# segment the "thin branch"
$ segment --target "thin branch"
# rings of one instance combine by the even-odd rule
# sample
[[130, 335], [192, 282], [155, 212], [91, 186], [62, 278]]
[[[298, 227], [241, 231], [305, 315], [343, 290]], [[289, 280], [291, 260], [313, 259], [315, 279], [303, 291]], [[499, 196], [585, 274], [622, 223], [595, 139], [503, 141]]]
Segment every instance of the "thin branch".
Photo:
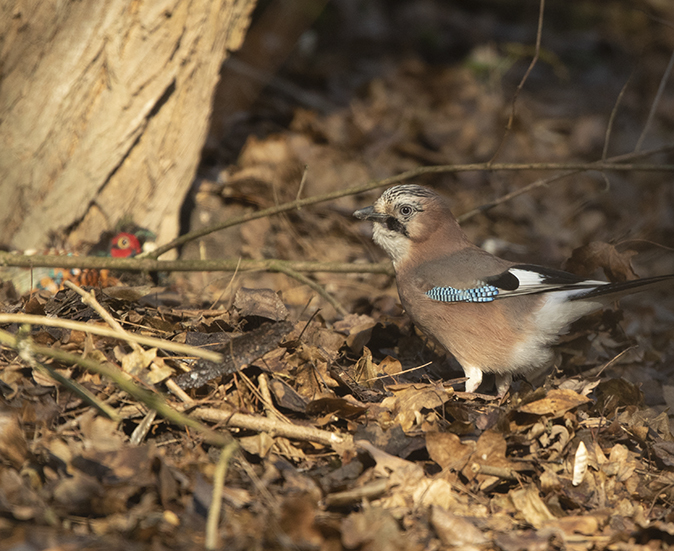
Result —
[[456, 217], [457, 221], [461, 223], [477, 215], [490, 209], [513, 199], [516, 197], [530, 192], [537, 188], [546, 186], [551, 183], [576, 174], [581, 171], [570, 171], [551, 177], [537, 180], [521, 188], [506, 194], [488, 203], [482, 205], [463, 214]]
[[[575, 169], [547, 178], [538, 180], [524, 187], [502, 196], [493, 201], [482, 205], [472, 210], [457, 217], [457, 220], [461, 223], [478, 214], [486, 211], [496, 206], [506, 202], [518, 196], [529, 192], [540, 187], [544, 187], [553, 182], [581, 172], [586, 169]], [[612, 160], [615, 161], [622, 159], [628, 160], [634, 158], [635, 155], [640, 155], [640, 153], [636, 152], [613, 157]], [[671, 148], [671, 146], [667, 146], [661, 150], [665, 151]], [[599, 162], [597, 165], [605, 165], [606, 163]], [[653, 155], [653, 150], [648, 153]]]
[[12, 323], [38, 325], [63, 328], [127, 341], [168, 350], [189, 356], [199, 357], [215, 362], [223, 362], [223, 356], [219, 353], [165, 340], [128, 333], [122, 335], [110, 328], [74, 321], [27, 314], [0, 314], [0, 324], [8, 324]]
[[294, 210], [298, 208], [368, 191], [374, 189], [394, 184], [427, 174], [442, 173], [451, 173], [472, 171], [521, 170], [631, 170], [654, 171], [674, 171], [674, 165], [630, 165], [594, 162], [595, 163], [480, 163], [460, 165], [444, 165], [419, 167], [388, 178], [312, 197], [301, 199], [229, 219], [221, 223], [187, 233], [147, 254], [145, 258], [156, 258], [174, 248], [213, 232], [253, 220]]
[[314, 442], [333, 447], [342, 447], [351, 443], [351, 434], [340, 434], [319, 429], [309, 426], [303, 426], [264, 417], [251, 415], [235, 412], [231, 412], [205, 407], [199, 407], [193, 410], [192, 415], [203, 420], [228, 426], [251, 430], [258, 432], [266, 432], [273, 436], [280, 436], [302, 441]]
[[322, 113], [327, 113], [334, 112], [337, 108], [337, 106], [323, 97], [323, 95], [313, 93], [298, 85], [288, 80], [281, 78], [274, 72], [263, 71], [234, 56], [230, 56], [226, 61], [226, 68], [246, 77], [261, 84], [274, 88], [296, 100], [297, 102]]
[[[71, 281], [65, 281], [64, 285], [74, 291], [81, 296], [81, 299], [84, 304], [91, 307], [110, 327], [125, 340], [129, 333], [119, 324], [119, 322], [96, 300], [94, 291], [89, 292], [85, 291], [80, 287]], [[139, 346], [136, 342], [131, 342], [132, 346], [138, 347]]]
[[266, 377], [262, 373], [258, 379], [258, 388], [252, 381], [242, 370], [239, 375], [248, 388], [262, 404], [267, 414], [270, 419], [279, 419], [279, 421], [289, 423], [288, 419], [275, 408], [274, 408], [269, 389], [266, 385]]
[[537, 62], [539, 57], [542, 34], [544, 16], [545, 0], [540, 0], [539, 9], [539, 14], [534, 55], [528, 68], [517, 87], [512, 99], [510, 116], [503, 136], [496, 151], [490, 160], [488, 164], [492, 164], [500, 152], [512, 128], [516, 111], [516, 102], [521, 91], [530, 74]]
[[626, 349], [622, 351], [614, 357], [599, 368], [597, 372], [592, 374], [592, 376], [598, 377], [608, 368], [619, 360], [626, 354], [631, 351], [637, 348], [637, 346], [631, 346]]
[[[242, 259], [243, 258], [239, 257], [236, 268], [229, 281], [227, 285], [216, 299], [214, 300], [209, 309], [214, 309], [217, 304], [222, 298], [226, 292], [227, 292], [232, 288], [240, 267]], [[227, 309], [231, 308], [231, 303], [233, 299], [230, 293], [230, 300]], [[212, 282], [211, 281], [204, 289], [209, 286]], [[216, 280], [220, 278], [216, 278]]]
[[165, 381], [166, 388], [179, 399], [183, 402], [188, 405], [193, 405], [195, 401], [181, 388], [178, 385], [173, 379], [169, 379]]
[[[375, 264], [360, 264], [333, 262], [289, 261], [276, 259], [260, 260], [244, 260], [232, 259], [171, 261], [131, 258], [106, 258], [90, 256], [75, 257], [50, 255], [21, 255], [0, 252], [0, 266], [7, 266], [28, 268], [45, 267], [100, 269], [111, 269], [123, 271], [151, 271], [184, 272], [202, 271], [207, 272], [220, 271], [227, 272], [246, 271], [262, 271], [281, 272], [287, 269], [291, 269], [297, 272], [362, 273], [380, 273], [390, 275], [394, 274], [387, 263]], [[153, 292], [150, 287], [147, 292]]]
[[674, 51], [673, 51], [666, 69], [661, 79], [656, 95], [654, 99], [645, 125], [635, 147], [635, 151], [640, 151], [642, 145], [646, 135], [651, 125], [658, 107], [668, 79], [674, 65]]

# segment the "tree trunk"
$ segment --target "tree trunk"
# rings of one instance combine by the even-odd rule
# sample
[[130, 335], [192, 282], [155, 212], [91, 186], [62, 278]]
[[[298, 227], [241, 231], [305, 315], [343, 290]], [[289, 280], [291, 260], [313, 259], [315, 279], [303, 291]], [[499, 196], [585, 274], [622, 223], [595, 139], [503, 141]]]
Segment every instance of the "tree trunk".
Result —
[[256, 0], [107, 0], [103, 2], [43, 2], [39, 0], [25, 0], [0, 4], [0, 197], [0, 225], [3, 242], [20, 249], [45, 244], [50, 234], [73, 230], [71, 241], [95, 241], [102, 230], [111, 228], [124, 216], [156, 232], [162, 242], [177, 235], [180, 204], [194, 177], [206, 136], [219, 69], [228, 51], [239, 48], [242, 42]]

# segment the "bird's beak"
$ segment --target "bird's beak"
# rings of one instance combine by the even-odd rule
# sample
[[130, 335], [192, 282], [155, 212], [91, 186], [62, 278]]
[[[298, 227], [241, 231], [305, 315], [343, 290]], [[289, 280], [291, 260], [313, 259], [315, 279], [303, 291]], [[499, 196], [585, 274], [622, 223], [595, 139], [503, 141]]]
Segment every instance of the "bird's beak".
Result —
[[389, 217], [385, 214], [375, 212], [373, 206], [369, 206], [358, 210], [353, 213], [353, 216], [361, 220], [378, 221], [382, 221]]

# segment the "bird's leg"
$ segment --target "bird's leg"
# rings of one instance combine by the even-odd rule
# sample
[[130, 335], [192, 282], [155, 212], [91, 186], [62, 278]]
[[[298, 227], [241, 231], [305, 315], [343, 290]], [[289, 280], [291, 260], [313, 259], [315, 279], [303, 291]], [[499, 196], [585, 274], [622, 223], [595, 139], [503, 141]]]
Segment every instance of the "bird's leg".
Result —
[[512, 381], [512, 373], [496, 374], [495, 376], [496, 386], [499, 397], [504, 397], [510, 386]]
[[483, 373], [479, 368], [471, 366], [462, 366], [465, 374], [468, 379], [465, 384], [466, 392], [475, 392], [477, 388], [478, 388], [482, 381]]

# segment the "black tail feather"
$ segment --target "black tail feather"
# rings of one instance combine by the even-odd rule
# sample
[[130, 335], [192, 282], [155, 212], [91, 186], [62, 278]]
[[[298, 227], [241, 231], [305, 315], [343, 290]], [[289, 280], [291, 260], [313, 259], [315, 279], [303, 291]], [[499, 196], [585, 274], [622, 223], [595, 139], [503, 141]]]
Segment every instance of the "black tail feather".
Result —
[[665, 275], [608, 284], [593, 288], [586, 293], [578, 294], [569, 300], [584, 300], [601, 297], [607, 297], [610, 295], [620, 295], [645, 290], [646, 287], [663, 283], [674, 280], [674, 274], [669, 274]]

